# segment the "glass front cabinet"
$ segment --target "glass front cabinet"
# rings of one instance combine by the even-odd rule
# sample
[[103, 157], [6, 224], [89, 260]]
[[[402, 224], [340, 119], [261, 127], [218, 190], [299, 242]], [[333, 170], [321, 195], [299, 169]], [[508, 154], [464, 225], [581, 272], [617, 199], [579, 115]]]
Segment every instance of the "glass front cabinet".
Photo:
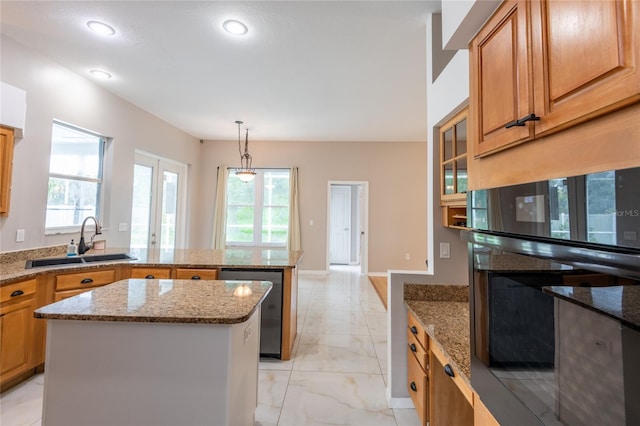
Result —
[[467, 142], [468, 106], [440, 127], [440, 198], [443, 216], [443, 226], [455, 228], [466, 228], [466, 209], [467, 177]]

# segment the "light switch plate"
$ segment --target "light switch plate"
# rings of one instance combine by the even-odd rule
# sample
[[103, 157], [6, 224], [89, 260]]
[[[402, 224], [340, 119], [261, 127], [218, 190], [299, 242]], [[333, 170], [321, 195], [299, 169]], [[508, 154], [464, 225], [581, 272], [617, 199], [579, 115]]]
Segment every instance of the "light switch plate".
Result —
[[16, 232], [16, 242], [23, 242], [25, 239], [25, 230], [23, 229], [18, 229]]
[[450, 244], [448, 243], [440, 243], [440, 258], [450, 258]]

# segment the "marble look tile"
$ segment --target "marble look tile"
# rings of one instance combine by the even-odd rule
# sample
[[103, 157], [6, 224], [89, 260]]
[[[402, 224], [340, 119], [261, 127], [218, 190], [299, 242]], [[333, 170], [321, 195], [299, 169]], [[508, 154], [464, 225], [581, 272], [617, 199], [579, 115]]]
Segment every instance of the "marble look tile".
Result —
[[320, 335], [302, 334], [294, 362], [293, 371], [331, 372], [380, 374], [381, 372], [370, 336], [350, 335]]
[[413, 408], [408, 409], [392, 409], [398, 426], [422, 426], [416, 410]]
[[255, 417], [256, 424], [266, 425], [271, 424], [276, 425], [280, 416], [281, 409], [284, 402], [285, 395], [291, 373], [290, 371], [273, 371], [261, 370], [259, 372], [258, 395], [258, 406], [256, 410]]
[[386, 312], [365, 312], [365, 315], [369, 330], [372, 335], [387, 336], [388, 332], [388, 316]]
[[320, 298], [311, 302], [307, 310], [307, 315], [315, 315], [322, 314], [330, 310], [333, 311], [363, 311], [359, 303], [355, 303], [350, 299], [339, 298], [333, 299], [322, 299]]
[[305, 320], [305, 324], [302, 332], [306, 334], [346, 334], [365, 335], [369, 333], [369, 329], [364, 316], [361, 311], [335, 311], [331, 310], [320, 314], [308, 314]]
[[382, 374], [388, 374], [388, 363], [387, 340], [387, 336], [381, 336], [371, 335], [374, 347], [378, 360]]
[[381, 375], [323, 373], [313, 372], [301, 372], [293, 371], [279, 421], [279, 426], [320, 425], [397, 425], [392, 410], [388, 408], [384, 392], [384, 387]]
[[42, 415], [43, 393], [43, 385], [27, 381], [5, 392], [2, 396], [0, 402], [1, 406], [0, 415], [0, 424], [11, 426], [29, 426], [40, 421]]

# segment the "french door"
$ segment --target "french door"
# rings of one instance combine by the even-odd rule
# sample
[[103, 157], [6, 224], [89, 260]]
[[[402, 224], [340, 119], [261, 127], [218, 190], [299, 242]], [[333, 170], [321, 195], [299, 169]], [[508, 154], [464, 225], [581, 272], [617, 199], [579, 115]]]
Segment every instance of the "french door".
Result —
[[134, 169], [131, 232], [131, 248], [152, 248], [171, 249], [184, 247], [185, 239], [185, 198], [187, 169], [186, 165], [136, 151]]

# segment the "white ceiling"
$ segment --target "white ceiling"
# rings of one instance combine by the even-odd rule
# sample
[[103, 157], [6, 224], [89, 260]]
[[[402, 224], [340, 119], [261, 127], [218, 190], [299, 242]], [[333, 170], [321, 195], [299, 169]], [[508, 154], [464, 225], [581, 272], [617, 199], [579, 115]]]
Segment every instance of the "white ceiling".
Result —
[[[2, 33], [41, 52], [72, 70], [91, 79], [88, 70], [98, 68], [111, 72], [113, 79], [95, 83], [201, 140], [235, 140], [237, 136], [236, 120], [242, 120], [250, 130], [250, 139], [292, 141], [426, 141], [426, 21], [428, 14], [440, 9], [440, 0], [424, 1], [259, 1], [255, 2], [167, 1], [2, 1], [0, 7]], [[117, 35], [104, 38], [90, 32], [86, 26], [87, 20], [100, 20], [116, 27]], [[233, 36], [222, 30], [222, 21], [238, 18], [249, 26], [247, 36]]]

